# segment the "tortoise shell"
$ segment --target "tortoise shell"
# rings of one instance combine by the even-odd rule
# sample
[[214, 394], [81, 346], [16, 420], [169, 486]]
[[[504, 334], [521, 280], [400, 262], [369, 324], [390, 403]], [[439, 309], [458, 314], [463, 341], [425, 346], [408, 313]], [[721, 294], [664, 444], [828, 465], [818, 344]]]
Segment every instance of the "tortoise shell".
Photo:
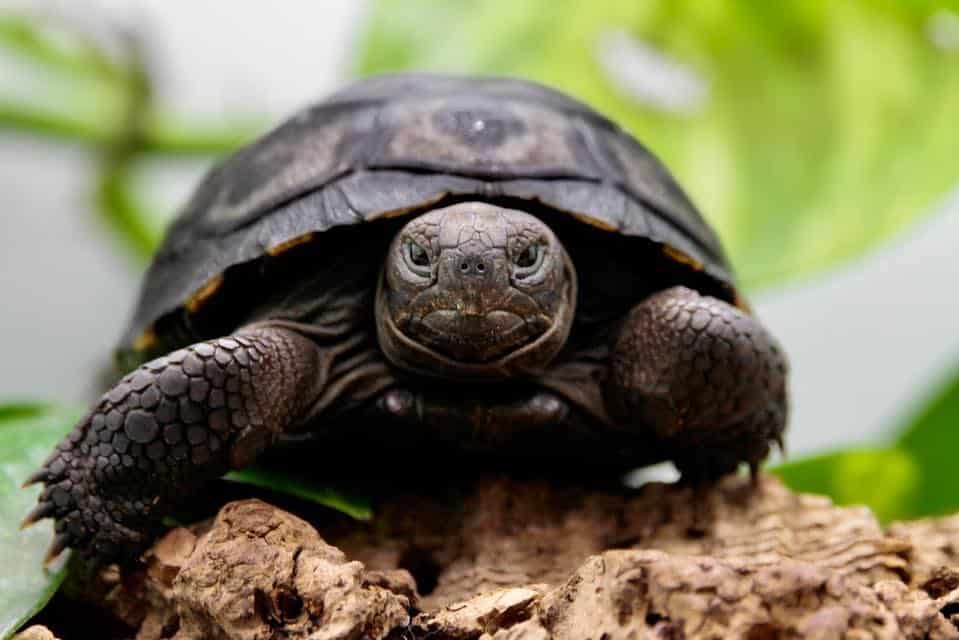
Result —
[[[636, 254], [648, 254], [652, 247], [662, 259], [694, 275], [714, 295], [737, 302], [733, 276], [717, 237], [662, 164], [629, 134], [587, 106], [545, 86], [515, 79], [406, 74], [365, 79], [303, 110], [211, 170], [171, 227], [146, 275], [137, 307], [119, 350], [141, 358], [188, 341], [165, 335], [184, 323], [160, 323], [165, 318], [195, 314], [201, 307], [221, 305], [237, 291], [224, 291], [224, 274], [231, 268], [280, 255], [334, 228], [408, 215], [454, 200], [520, 201], [555, 212], [566, 219], [601, 230], [599, 241], [613, 234], [634, 239]], [[631, 252], [616, 255], [627, 274]], [[576, 263], [581, 273], [590, 266]]]

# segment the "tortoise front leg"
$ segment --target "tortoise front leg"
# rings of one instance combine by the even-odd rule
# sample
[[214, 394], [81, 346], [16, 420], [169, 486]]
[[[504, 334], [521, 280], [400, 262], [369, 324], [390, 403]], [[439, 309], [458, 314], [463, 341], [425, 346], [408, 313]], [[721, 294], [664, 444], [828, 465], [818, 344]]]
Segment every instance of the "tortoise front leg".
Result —
[[771, 442], [780, 442], [787, 418], [786, 380], [788, 363], [774, 338], [752, 317], [723, 301], [699, 294], [684, 287], [674, 287], [654, 295], [637, 305], [627, 316], [614, 343], [605, 395], [611, 412], [624, 424], [650, 427], [665, 447], [686, 480], [709, 480], [736, 469], [740, 462], [747, 462], [753, 471], [768, 454]]
[[205, 482], [250, 462], [278, 434], [302, 418], [322, 389], [324, 373], [318, 348], [313, 341], [289, 329], [263, 326], [239, 331], [236, 335], [195, 344], [150, 362], [127, 375], [95, 405], [94, 409], [63, 439], [41, 469], [27, 481], [46, 484], [37, 506], [24, 521], [24, 526], [48, 516], [56, 519], [56, 536], [48, 560], [67, 547], [85, 549], [101, 559], [129, 557], [149, 544], [161, 518], [172, 503], [200, 489]]

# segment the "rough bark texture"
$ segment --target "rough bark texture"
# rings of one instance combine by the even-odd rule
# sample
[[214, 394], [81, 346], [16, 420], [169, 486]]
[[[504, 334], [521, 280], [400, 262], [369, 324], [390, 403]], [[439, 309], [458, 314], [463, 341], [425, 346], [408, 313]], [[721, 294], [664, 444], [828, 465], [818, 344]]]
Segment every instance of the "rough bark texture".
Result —
[[14, 640], [59, 640], [49, 629], [41, 625], [33, 625], [23, 630], [14, 637]]
[[242, 638], [536, 640], [658, 638], [959, 638], [959, 516], [894, 525], [884, 532], [867, 509], [836, 507], [822, 497], [792, 494], [775, 480], [764, 476], [754, 489], [746, 478], [729, 477], [708, 493], [657, 483], [623, 496], [490, 476], [456, 498], [399, 497], [379, 509], [373, 526], [334, 520], [319, 525], [326, 541], [305, 521], [255, 499], [226, 504], [212, 523], [170, 530], [145, 556], [145, 571], [120, 575], [114, 569], [102, 575], [111, 608], [137, 630], [139, 639]]

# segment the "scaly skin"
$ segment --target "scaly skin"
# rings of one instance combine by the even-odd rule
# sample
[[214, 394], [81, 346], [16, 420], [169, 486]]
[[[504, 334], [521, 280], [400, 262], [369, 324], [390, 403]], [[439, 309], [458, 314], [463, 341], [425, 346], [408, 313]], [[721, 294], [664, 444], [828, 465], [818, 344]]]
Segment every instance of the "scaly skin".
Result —
[[198, 343], [147, 363], [123, 378], [57, 447], [43, 466], [28, 482], [45, 483], [38, 505], [23, 524], [47, 517], [56, 518], [56, 536], [47, 558], [53, 558], [65, 547], [83, 548], [102, 559], [130, 558], [147, 545], [170, 504], [233, 467], [242, 467], [294, 420], [313, 396], [318, 376], [317, 349], [311, 341], [295, 332], [280, 328], [262, 327], [239, 332], [234, 336]]
[[786, 359], [774, 338], [752, 317], [723, 301], [699, 294], [685, 287], [674, 287], [655, 294], [632, 309], [622, 325], [612, 350], [606, 399], [611, 411], [625, 426], [639, 424], [652, 429], [667, 448], [685, 480], [712, 479], [734, 470], [743, 461], [754, 469], [768, 454], [771, 442], [779, 442], [786, 423]]

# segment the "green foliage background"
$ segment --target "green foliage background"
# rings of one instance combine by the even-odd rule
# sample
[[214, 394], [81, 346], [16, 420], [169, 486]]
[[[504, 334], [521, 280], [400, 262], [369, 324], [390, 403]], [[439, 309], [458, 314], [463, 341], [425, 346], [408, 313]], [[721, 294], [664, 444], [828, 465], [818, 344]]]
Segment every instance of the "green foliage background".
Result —
[[[549, 0], [434, 3], [428, 0], [379, 0], [375, 4], [357, 71], [362, 74], [417, 69], [510, 75], [535, 79], [568, 92], [594, 106], [633, 133], [665, 161], [717, 229], [745, 286], [751, 289], [801, 277], [858, 254], [903, 228], [957, 181], [955, 113], [959, 113], [959, 52], [938, 50], [926, 36], [926, 25], [937, 3], [866, 0], [767, 2], [763, 0], [648, 0], [644, 2]], [[708, 100], [691, 112], [669, 112], [633, 98], [602, 63], [604, 47], [618, 34], [633, 36], [692, 69], [708, 83]]]
[[[943, 16], [959, 25], [959, 3], [927, 0], [768, 1], [762, 0], [572, 0], [484, 1], [374, 0], [357, 56], [357, 75], [411, 69], [514, 75], [542, 81], [581, 98], [635, 134], [665, 160], [717, 228], [746, 287], [749, 291], [813, 275], [877, 246], [918, 219], [959, 177], [954, 151], [959, 147], [959, 48], [936, 48], [929, 36], [930, 21]], [[102, 223], [137, 262], [148, 259], [171, 213], [154, 211], [136, 189], [137, 168], [145, 160], [220, 156], [252, 138], [266, 123], [239, 118], [229, 122], [193, 122], [158, 110], [136, 34], [119, 35], [120, 56], [66, 24], [0, 13], [0, 59], [18, 70], [18, 81], [0, 83], [0, 127], [83, 146], [93, 151], [99, 171], [89, 193]], [[828, 494], [839, 503], [868, 503], [885, 521], [959, 510], [959, 479], [950, 459], [959, 449], [959, 375], [953, 375], [886, 443], [793, 461], [774, 469], [794, 488]], [[19, 532], [15, 526], [35, 499], [35, 490], [21, 491], [18, 484], [77, 418], [78, 411], [56, 407], [9, 405], [0, 407], [0, 556], [22, 558], [23, 566], [0, 581], [0, 638], [7, 637], [54, 593], [64, 571], [40, 571], [40, 559], [51, 535], [48, 527]], [[666, 110], [636, 96], [608, 65], [608, 46], [634, 37], [702, 78], [709, 92], [703, 103], [678, 111]], [[234, 478], [290, 493], [368, 518], [366, 505], [303, 480], [252, 470]]]

